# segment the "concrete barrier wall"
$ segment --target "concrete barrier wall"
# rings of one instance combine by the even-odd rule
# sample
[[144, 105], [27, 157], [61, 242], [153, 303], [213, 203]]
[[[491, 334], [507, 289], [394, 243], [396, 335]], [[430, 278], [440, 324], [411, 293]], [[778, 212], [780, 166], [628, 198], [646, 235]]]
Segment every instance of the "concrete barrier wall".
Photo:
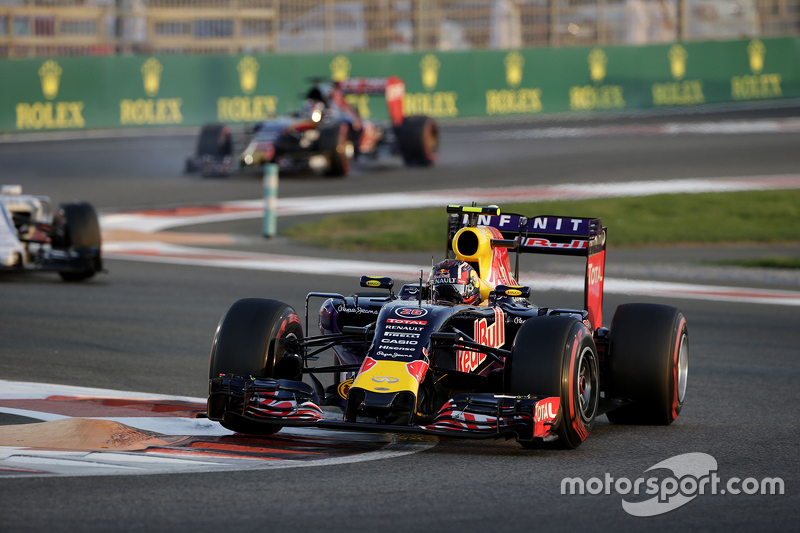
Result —
[[[145, 57], [61, 57], [45, 60], [0, 60], [0, 132], [169, 125], [197, 125], [213, 121], [240, 123], [257, 121], [300, 107], [311, 76], [332, 77], [399, 75], [407, 84], [404, 106], [407, 114], [426, 114], [438, 117], [498, 116], [574, 111], [633, 109], [740, 101], [800, 97], [800, 38], [773, 39], [628, 47], [574, 48], [393, 54], [365, 53], [342, 55], [167, 56]], [[373, 96], [350, 96], [363, 115], [381, 119], [387, 116], [384, 99]]]

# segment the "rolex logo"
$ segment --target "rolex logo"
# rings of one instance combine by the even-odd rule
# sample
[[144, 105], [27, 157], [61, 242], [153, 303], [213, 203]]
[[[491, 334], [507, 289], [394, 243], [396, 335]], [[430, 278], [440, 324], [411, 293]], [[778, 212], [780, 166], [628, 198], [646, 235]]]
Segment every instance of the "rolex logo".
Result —
[[333, 81], [338, 82], [349, 77], [351, 68], [352, 67], [351, 63], [347, 57], [343, 55], [335, 56], [329, 65], [331, 73], [331, 77]]
[[688, 54], [684, 48], [680, 44], [675, 44], [669, 50], [668, 54], [672, 76], [676, 80], [680, 80], [686, 75], [686, 62]]
[[39, 72], [43, 93], [46, 99], [52, 100], [57, 96], [59, 88], [60, 78], [62, 71], [61, 67], [53, 60], [48, 60], [40, 67]]
[[589, 54], [587, 60], [589, 64], [590, 78], [595, 83], [602, 83], [606, 75], [607, 56], [600, 48], [594, 48]]
[[155, 97], [159, 91], [161, 75], [163, 70], [163, 67], [157, 59], [151, 57], [145, 61], [141, 68], [145, 93], [150, 97]]
[[513, 51], [506, 55], [504, 62], [506, 73], [506, 78], [507, 84], [513, 88], [519, 86], [522, 81], [523, 72], [523, 68], [525, 61], [523, 56], [518, 51]]
[[437, 57], [433, 54], [427, 54], [422, 59], [420, 63], [422, 83], [426, 90], [431, 91], [435, 89], [438, 82], [438, 72], [441, 65]]
[[256, 88], [259, 65], [255, 59], [250, 56], [246, 56], [238, 63], [237, 68], [239, 75], [240, 84], [242, 91], [246, 94], [252, 94]]
[[766, 48], [764, 44], [759, 39], [755, 39], [750, 42], [747, 48], [749, 59], [750, 68], [753, 74], [759, 74], [763, 70], [764, 64], [764, 59]]

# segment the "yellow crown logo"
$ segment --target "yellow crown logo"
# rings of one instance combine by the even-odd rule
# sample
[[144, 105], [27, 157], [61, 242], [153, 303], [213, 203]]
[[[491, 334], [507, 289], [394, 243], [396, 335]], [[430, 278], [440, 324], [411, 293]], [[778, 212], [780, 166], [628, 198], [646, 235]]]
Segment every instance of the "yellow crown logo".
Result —
[[426, 90], [430, 91], [434, 90], [438, 82], [438, 72], [441, 65], [437, 57], [433, 54], [427, 54], [422, 59], [420, 63], [422, 83]]
[[43, 94], [47, 99], [52, 100], [57, 96], [59, 88], [60, 78], [62, 71], [61, 67], [53, 60], [48, 60], [39, 68], [39, 74], [41, 81]]
[[257, 61], [250, 56], [246, 56], [238, 63], [237, 67], [241, 89], [246, 94], [252, 94], [256, 88], [257, 80], [257, 76], [259, 69], [259, 65]]
[[595, 83], [601, 83], [606, 76], [607, 55], [599, 48], [594, 48], [589, 54], [587, 60], [589, 64], [590, 78]]
[[676, 80], [680, 80], [686, 75], [686, 62], [688, 54], [684, 48], [680, 44], [675, 44], [669, 50], [668, 54], [672, 76]]
[[145, 92], [149, 97], [155, 97], [159, 91], [161, 75], [163, 70], [162, 64], [155, 58], [151, 57], [145, 61], [141, 68], [141, 70], [143, 77], [143, 84]]
[[332, 80], [336, 82], [340, 81], [349, 77], [352, 65], [348, 58], [343, 55], [341, 55], [334, 57], [329, 66]]
[[523, 56], [518, 51], [513, 51], [505, 56], [504, 62], [506, 73], [506, 78], [507, 84], [513, 88], [519, 86], [522, 81], [523, 72], [523, 68], [525, 61]]
[[747, 50], [749, 57], [750, 70], [755, 74], [759, 74], [763, 70], [764, 64], [764, 57], [766, 50], [765, 46], [759, 39], [755, 39], [749, 43]]

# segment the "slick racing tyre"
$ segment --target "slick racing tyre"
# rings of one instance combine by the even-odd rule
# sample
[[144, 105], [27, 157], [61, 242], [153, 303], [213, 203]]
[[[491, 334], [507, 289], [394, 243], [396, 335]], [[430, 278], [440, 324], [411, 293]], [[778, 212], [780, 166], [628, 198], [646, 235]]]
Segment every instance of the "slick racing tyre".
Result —
[[411, 166], [428, 166], [436, 162], [438, 147], [438, 125], [434, 119], [421, 115], [406, 117], [396, 132], [398, 146], [405, 163]]
[[195, 157], [186, 158], [185, 172], [189, 173], [202, 170], [202, 161], [205, 156], [214, 160], [220, 160], [233, 154], [233, 147], [230, 132], [230, 128], [222, 124], [214, 123], [206, 124], [202, 127], [197, 141]]
[[[587, 438], [593, 427], [597, 413], [599, 398], [599, 382], [597, 350], [590, 331], [583, 323], [570, 316], [543, 316], [526, 321], [520, 329], [513, 344], [510, 361], [506, 363], [506, 389], [509, 394], [559, 397], [561, 402], [558, 417], [558, 446], [569, 449], [575, 449]], [[521, 441], [522, 446], [530, 446]]]
[[197, 156], [203, 156], [207, 155], [221, 158], [232, 154], [232, 145], [231, 141], [230, 130], [226, 125], [213, 123], [203, 126], [199, 135], [196, 153]]
[[[209, 379], [218, 377], [224, 374], [281, 379], [295, 379], [301, 370], [293, 359], [283, 359], [277, 348], [277, 338], [303, 338], [302, 326], [294, 309], [285, 303], [273, 300], [250, 298], [236, 301], [222, 317], [213, 338], [209, 366]], [[224, 427], [235, 432], [255, 434], [271, 434], [280, 430], [280, 426], [263, 425], [245, 420], [238, 419], [220, 422]]]
[[319, 150], [328, 160], [328, 167], [325, 173], [327, 176], [336, 177], [344, 176], [350, 172], [350, 162], [354, 154], [354, 145], [350, 133], [350, 126], [346, 123], [340, 123], [320, 129], [320, 133], [317, 145]]
[[51, 244], [54, 249], [69, 250], [78, 252], [86, 266], [84, 270], [64, 272], [58, 272], [63, 279], [69, 281], [83, 280], [94, 276], [96, 272], [102, 270], [101, 251], [101, 236], [97, 213], [91, 204], [84, 202], [60, 204], [53, 217], [51, 240]]
[[639, 303], [622, 305], [617, 308], [611, 324], [608, 364], [610, 381], [609, 391], [612, 397], [633, 400], [633, 403], [607, 413], [608, 418], [612, 423], [666, 425], [671, 424], [681, 412], [685, 396], [688, 368], [688, 332], [686, 320], [679, 310], [671, 306]]

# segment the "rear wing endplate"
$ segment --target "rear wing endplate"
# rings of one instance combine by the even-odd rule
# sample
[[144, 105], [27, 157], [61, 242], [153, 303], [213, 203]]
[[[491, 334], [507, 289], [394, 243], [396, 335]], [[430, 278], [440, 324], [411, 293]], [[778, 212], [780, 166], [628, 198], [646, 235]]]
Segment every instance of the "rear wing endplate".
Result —
[[368, 78], [364, 77], [343, 79], [337, 83], [338, 87], [343, 95], [376, 95], [385, 96], [388, 112], [394, 126], [399, 127], [402, 123], [404, 118], [403, 105], [403, 100], [405, 93], [405, 83], [399, 78], [395, 76], [380, 78]]

